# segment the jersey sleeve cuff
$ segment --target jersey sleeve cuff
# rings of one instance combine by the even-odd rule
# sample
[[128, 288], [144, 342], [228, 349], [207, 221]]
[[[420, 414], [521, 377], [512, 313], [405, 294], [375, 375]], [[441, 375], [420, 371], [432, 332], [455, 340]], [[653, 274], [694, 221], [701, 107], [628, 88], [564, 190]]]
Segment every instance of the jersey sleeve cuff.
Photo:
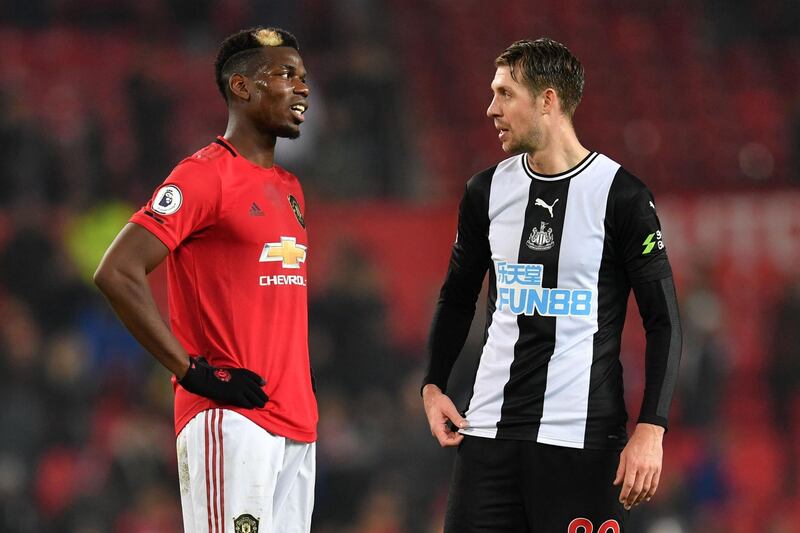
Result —
[[141, 212], [135, 214], [130, 218], [129, 222], [139, 225], [147, 230], [162, 242], [168, 248], [171, 253], [178, 246], [174, 241], [159, 224], [159, 223]]
[[429, 375], [425, 376], [422, 382], [420, 389], [420, 395], [422, 395], [422, 392], [425, 386], [429, 384], [433, 384], [437, 386], [444, 393], [446, 393], [447, 379], [445, 379], [443, 383], [441, 379], [437, 379]]
[[666, 418], [654, 415], [643, 414], [639, 416], [637, 423], [643, 423], [655, 425], [663, 427], [665, 429], [665, 433], [669, 430], [668, 423]]

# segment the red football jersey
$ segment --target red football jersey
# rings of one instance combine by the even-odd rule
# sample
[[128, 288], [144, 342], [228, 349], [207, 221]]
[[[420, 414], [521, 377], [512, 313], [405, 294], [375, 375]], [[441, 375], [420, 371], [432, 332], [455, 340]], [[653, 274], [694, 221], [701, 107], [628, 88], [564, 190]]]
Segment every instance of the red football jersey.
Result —
[[[214, 142], [178, 164], [148, 203], [130, 219], [150, 231], [171, 250], [167, 261], [170, 329], [189, 353], [203, 356], [215, 367], [246, 367], [266, 379], [264, 390], [270, 398], [263, 409], [249, 410], [228, 406], [272, 433], [303, 442], [315, 442], [318, 416], [308, 352], [306, 237], [303, 194], [297, 177], [276, 165], [268, 169], [247, 161], [221, 136]], [[176, 434], [199, 412], [222, 405], [188, 391], [174, 383], [175, 393], [175, 416]]]

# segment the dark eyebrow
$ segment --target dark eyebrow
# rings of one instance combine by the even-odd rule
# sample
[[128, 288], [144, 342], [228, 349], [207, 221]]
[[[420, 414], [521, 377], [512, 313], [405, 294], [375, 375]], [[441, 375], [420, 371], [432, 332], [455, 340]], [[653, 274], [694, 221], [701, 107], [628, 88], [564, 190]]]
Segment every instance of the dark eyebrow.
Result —
[[296, 67], [286, 64], [273, 64], [266, 62], [259, 68], [259, 72], [266, 71], [274, 69], [279, 68], [290, 70], [296, 70]]
[[[277, 64], [275, 65], [264, 65], [260, 72], [268, 71], [277, 68], [284, 69], [293, 74], [298, 71], [298, 67], [293, 65], [285, 64]], [[304, 69], [302, 78], [307, 78], [307, 73]]]
[[[289, 65], [282, 65], [288, 70], [292, 72], [298, 72], [298, 67]], [[308, 73], [304, 68], [301, 72], [302, 72], [302, 78], [306, 78]]]
[[[281, 66], [292, 72], [298, 72], [298, 67], [296, 66], [285, 64]], [[302, 72], [304, 77], [308, 76], [307, 75], [307, 71], [303, 70]]]

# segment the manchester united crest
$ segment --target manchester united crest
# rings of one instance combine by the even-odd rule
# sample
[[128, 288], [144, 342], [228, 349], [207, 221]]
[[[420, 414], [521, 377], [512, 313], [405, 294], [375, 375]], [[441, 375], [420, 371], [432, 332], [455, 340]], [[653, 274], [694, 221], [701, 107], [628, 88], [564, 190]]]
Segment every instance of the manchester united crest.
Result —
[[300, 225], [304, 228], [306, 228], [303, 215], [301, 211], [300, 205], [297, 199], [293, 195], [289, 195], [288, 200], [293, 211]]
[[547, 227], [547, 223], [542, 221], [539, 228], [533, 227], [526, 244], [529, 248], [535, 251], [545, 251], [550, 249], [555, 245], [552, 227]]
[[238, 517], [234, 519], [235, 533], [258, 533], [258, 528], [259, 520], [249, 514], [243, 514]]

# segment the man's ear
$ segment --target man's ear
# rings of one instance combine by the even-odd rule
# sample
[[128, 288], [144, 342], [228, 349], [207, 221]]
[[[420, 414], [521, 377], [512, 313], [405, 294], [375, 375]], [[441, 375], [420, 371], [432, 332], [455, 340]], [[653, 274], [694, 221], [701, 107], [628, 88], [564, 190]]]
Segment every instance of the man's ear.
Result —
[[543, 101], [542, 106], [542, 110], [543, 114], [549, 114], [559, 106], [558, 100], [558, 96], [556, 92], [553, 88], [547, 87], [542, 93]]
[[232, 95], [249, 102], [250, 97], [250, 93], [247, 80], [243, 75], [236, 73], [229, 78], [229, 89]]

